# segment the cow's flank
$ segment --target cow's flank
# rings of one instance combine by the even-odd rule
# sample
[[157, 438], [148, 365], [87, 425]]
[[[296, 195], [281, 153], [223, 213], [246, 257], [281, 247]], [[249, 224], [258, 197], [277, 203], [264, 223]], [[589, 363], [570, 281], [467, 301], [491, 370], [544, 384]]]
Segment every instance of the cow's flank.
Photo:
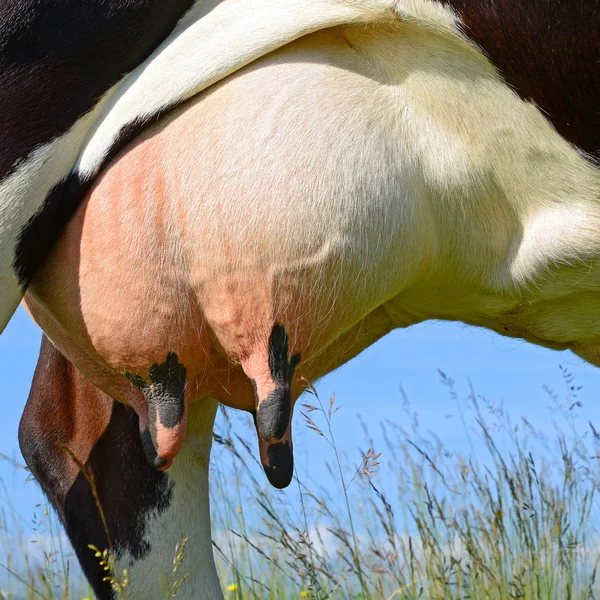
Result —
[[193, 5], [193, 0], [86, 0], [4, 0], [0, 9], [0, 112], [2, 125], [0, 129], [0, 182], [35, 149], [61, 135], [94, 106], [107, 90], [125, 74], [142, 62], [166, 37], [181, 17]]
[[600, 5], [598, 0], [573, 0], [567, 1], [543, 0], [442, 0], [443, 4], [451, 6], [460, 16], [465, 33], [479, 45], [507, 82], [523, 99], [534, 102], [563, 137], [595, 159], [600, 161]]

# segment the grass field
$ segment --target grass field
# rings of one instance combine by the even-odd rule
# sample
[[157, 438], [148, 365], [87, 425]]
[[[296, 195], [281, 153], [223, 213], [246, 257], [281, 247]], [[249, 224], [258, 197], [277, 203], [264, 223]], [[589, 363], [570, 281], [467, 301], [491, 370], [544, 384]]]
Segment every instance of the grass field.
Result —
[[[512, 421], [502, 407], [473, 392], [465, 399], [457, 398], [453, 380], [440, 373], [442, 385], [459, 407], [464, 424], [465, 447], [485, 448], [485, 452], [453, 452], [421, 424], [407, 397], [403, 399], [401, 423], [385, 421], [377, 433], [366, 430], [357, 448], [338, 448], [335, 436], [337, 401], [319, 398], [315, 392], [304, 395], [296, 423], [304, 422], [311, 434], [327, 441], [330, 483], [326, 488], [297, 478], [286, 494], [269, 489], [256, 461], [252, 434], [240, 415], [221, 411], [215, 436], [212, 472], [213, 533], [215, 553], [226, 597], [237, 600], [338, 599], [547, 599], [556, 600], [600, 598], [600, 582], [596, 581], [600, 552], [598, 487], [600, 483], [600, 435], [591, 423], [579, 431], [575, 415], [581, 410], [576, 382], [564, 371], [565, 393], [546, 392], [554, 412], [555, 428], [552, 436], [543, 435], [525, 419]], [[10, 493], [5, 489], [0, 526], [3, 568], [0, 578], [0, 598], [91, 599], [54, 516], [43, 505], [32, 527], [10, 505]], [[177, 552], [175, 579], [185, 586], [185, 547]], [[36, 545], [24, 532], [33, 529]], [[164, 597], [177, 598], [176, 590]]]

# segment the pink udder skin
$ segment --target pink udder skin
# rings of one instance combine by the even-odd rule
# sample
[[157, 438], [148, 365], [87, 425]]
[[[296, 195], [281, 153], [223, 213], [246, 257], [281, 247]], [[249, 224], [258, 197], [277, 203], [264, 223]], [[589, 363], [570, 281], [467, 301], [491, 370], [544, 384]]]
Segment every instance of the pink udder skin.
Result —
[[[254, 380], [262, 399], [274, 388], [268, 364], [268, 340], [275, 323], [285, 327], [289, 337], [289, 355], [300, 353], [303, 357], [294, 379], [303, 376], [312, 381], [353, 353], [354, 333], [344, 346], [333, 349], [332, 343], [372, 310], [369, 299], [355, 293], [357, 276], [339, 256], [348, 240], [338, 230], [332, 232], [325, 210], [318, 202], [310, 211], [302, 209], [298, 190], [314, 181], [303, 182], [304, 173], [292, 156], [274, 167], [272, 154], [236, 133], [239, 127], [252, 128], [262, 113], [250, 114], [245, 102], [236, 118], [226, 117], [228, 104], [244, 96], [221, 89], [148, 132], [106, 170], [62, 234], [29, 289], [27, 305], [36, 320], [77, 369], [109, 396], [133, 406], [143, 423], [149, 420], [140, 391], [124, 377], [127, 372], [149, 381], [149, 369], [174, 352], [186, 370], [185, 405], [211, 397], [233, 408], [256, 410]], [[170, 460], [179, 449], [184, 438], [184, 423], [173, 431], [157, 426], [159, 454]], [[324, 181], [317, 188], [325, 199], [335, 192], [337, 187]], [[323, 360], [320, 351], [332, 347], [335, 357]], [[302, 390], [295, 382], [292, 388], [292, 403]]]
[[173, 428], [166, 428], [160, 423], [160, 419], [157, 416], [156, 427], [156, 435], [157, 445], [156, 450], [159, 457], [167, 461], [167, 463], [163, 469], [168, 469], [179, 452], [184, 441], [187, 424], [187, 416], [184, 416], [181, 422]]

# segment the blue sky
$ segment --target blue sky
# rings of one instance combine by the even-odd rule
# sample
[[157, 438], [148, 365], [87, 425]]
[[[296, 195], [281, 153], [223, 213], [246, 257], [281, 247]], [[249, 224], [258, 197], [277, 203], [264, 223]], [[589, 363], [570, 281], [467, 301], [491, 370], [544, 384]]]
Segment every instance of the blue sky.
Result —
[[[380, 422], [387, 419], [402, 424], [407, 417], [401, 408], [401, 386], [419, 415], [422, 428], [435, 432], [450, 448], [468, 451], [468, 443], [460, 419], [447, 417], [458, 413], [447, 391], [440, 383], [439, 368], [456, 381], [459, 398], [469, 395], [469, 379], [477, 392], [498, 403], [502, 402], [515, 421], [523, 414], [542, 431], [551, 433], [553, 414], [549, 409], [550, 399], [541, 387], [545, 384], [564, 397], [567, 390], [558, 365], [566, 366], [575, 376], [577, 384], [583, 386], [578, 398], [583, 402], [579, 418], [583, 427], [588, 420], [600, 425], [600, 403], [596, 398], [600, 389], [600, 373], [570, 353], [559, 353], [535, 347], [517, 340], [504, 338], [487, 331], [452, 323], [426, 323], [408, 329], [394, 332], [366, 351], [356, 359], [322, 380], [317, 386], [322, 399], [327, 401], [334, 392], [341, 409], [335, 418], [335, 433], [339, 446], [350, 454], [357, 451], [359, 440], [363, 439], [361, 427], [356, 415], [360, 413], [372, 432], [376, 435]], [[0, 339], [0, 381], [3, 412], [0, 421], [0, 453], [22, 460], [18, 450], [17, 431], [19, 419], [26, 400], [38, 353], [40, 333], [23, 310], [19, 310]], [[298, 467], [312, 476], [318, 483], [326, 484], [328, 475], [322, 463], [322, 453], [313, 433], [303, 428], [300, 416], [296, 415], [295, 426], [296, 458]], [[0, 461], [0, 477], [5, 483], [9, 498], [28, 522], [41, 498], [35, 486], [6, 462]]]

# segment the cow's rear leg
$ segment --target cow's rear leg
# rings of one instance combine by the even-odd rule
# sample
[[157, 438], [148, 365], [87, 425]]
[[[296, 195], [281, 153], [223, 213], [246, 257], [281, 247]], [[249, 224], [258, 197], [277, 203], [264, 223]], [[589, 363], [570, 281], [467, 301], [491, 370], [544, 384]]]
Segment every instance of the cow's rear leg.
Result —
[[[104, 549], [112, 543], [120, 567], [128, 569], [129, 582], [125, 590], [129, 600], [159, 600], [165, 597], [164, 582], [169, 581], [176, 545], [181, 543], [182, 534], [189, 538], [185, 558], [186, 571], [190, 575], [176, 596], [182, 600], [217, 600], [222, 597], [211, 547], [208, 479], [209, 459], [216, 402], [206, 398], [191, 407], [188, 441], [170, 472], [157, 471], [148, 464], [138, 433], [138, 417], [134, 410], [113, 400], [84, 378], [45, 336], [33, 383], [20, 425], [19, 440], [25, 460], [59, 515], [85, 574], [99, 600], [111, 600], [115, 597], [109, 583], [104, 580], [106, 574], [88, 544]], [[105, 519], [103, 523], [89, 480], [80, 470], [80, 465], [89, 470]]]
[[[111, 585], [104, 580], [106, 573], [90, 549], [90, 544], [102, 549], [108, 548], [110, 543], [89, 484], [77, 463], [92, 470], [97, 493], [104, 510], [112, 543], [139, 547], [136, 525], [138, 515], [153, 496], [158, 497], [164, 475], [148, 466], [137, 440], [137, 418], [133, 410], [112, 400], [83, 378], [44, 335], [40, 353], [30, 392], [19, 426], [19, 444], [26, 463], [57, 512], [71, 542], [83, 571], [99, 600], [113, 600]], [[135, 484], [143, 477], [143, 490]]]

